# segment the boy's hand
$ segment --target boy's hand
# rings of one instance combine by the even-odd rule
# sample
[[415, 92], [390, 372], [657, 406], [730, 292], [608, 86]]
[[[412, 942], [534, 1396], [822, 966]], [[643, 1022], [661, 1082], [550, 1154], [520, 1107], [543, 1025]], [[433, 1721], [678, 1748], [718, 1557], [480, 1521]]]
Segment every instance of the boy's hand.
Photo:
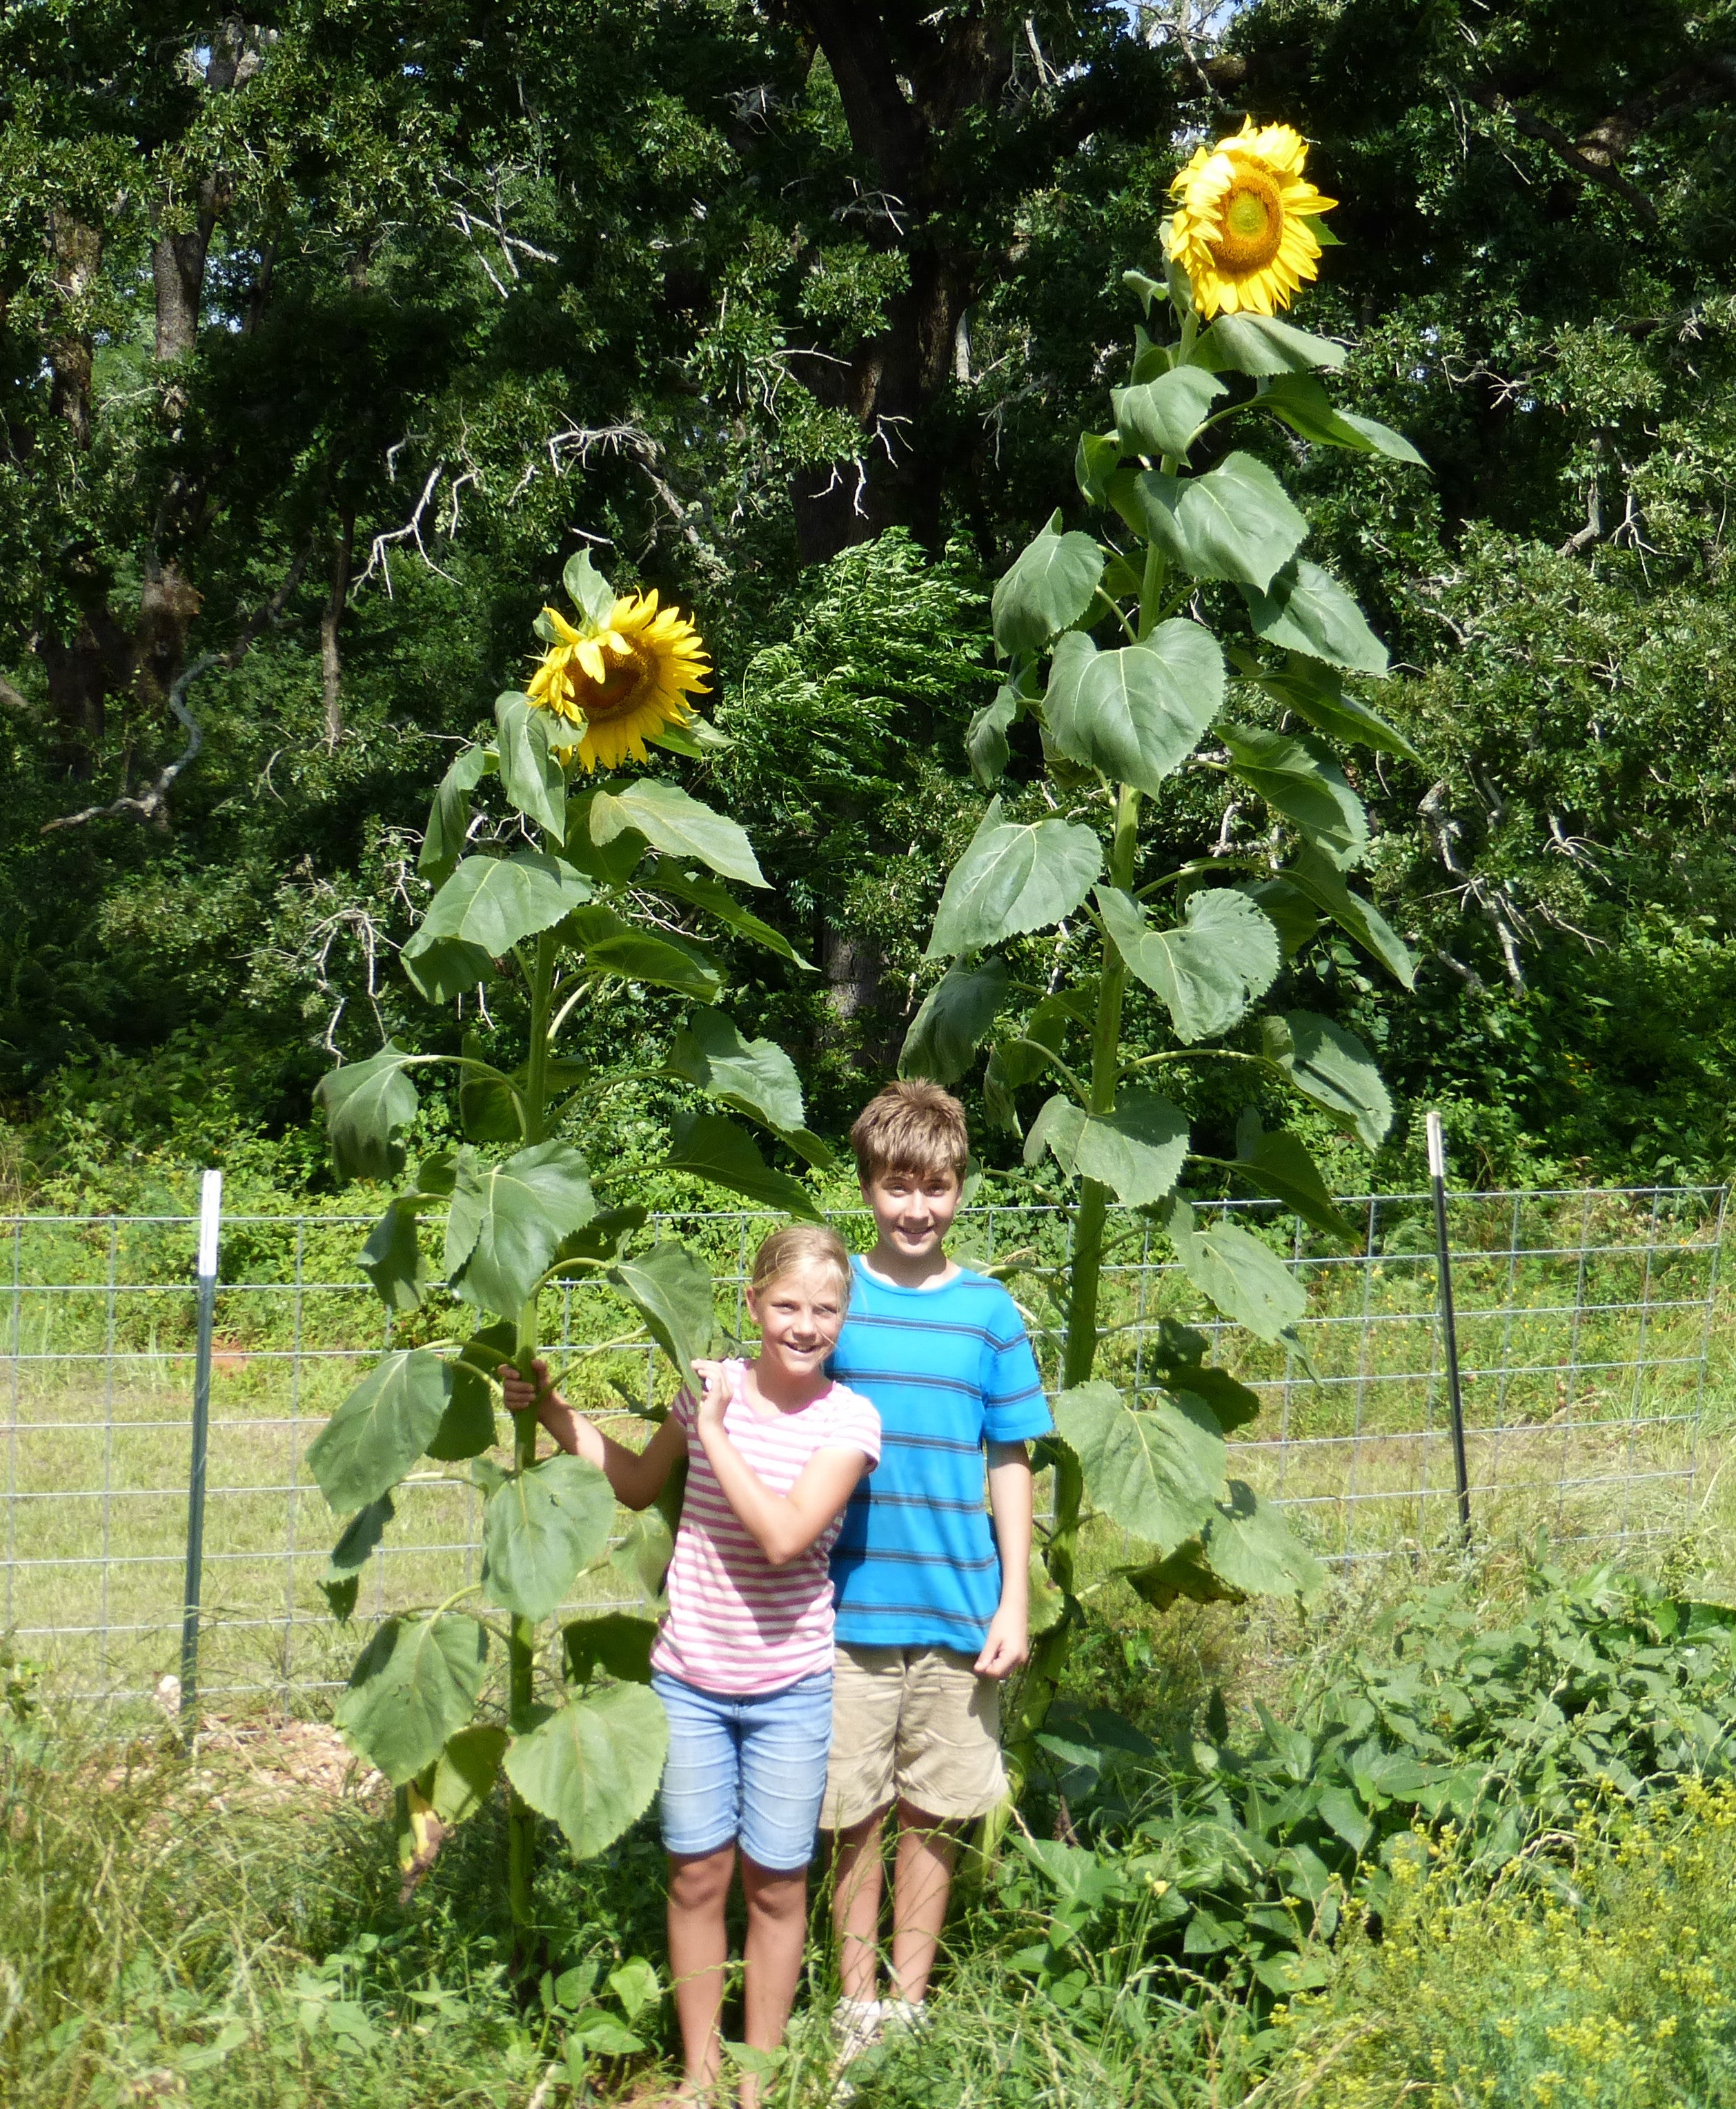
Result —
[[1003, 1605], [991, 1619], [985, 1646], [974, 1666], [977, 1674], [998, 1680], [1005, 1680], [1027, 1661], [1030, 1653], [1028, 1618], [1024, 1612]]
[[547, 1362], [539, 1357], [532, 1362], [533, 1380], [527, 1381], [512, 1364], [502, 1363], [496, 1372], [502, 1384], [505, 1406], [509, 1412], [516, 1413], [535, 1408], [541, 1417], [547, 1405], [561, 1403], [557, 1394], [552, 1390]]

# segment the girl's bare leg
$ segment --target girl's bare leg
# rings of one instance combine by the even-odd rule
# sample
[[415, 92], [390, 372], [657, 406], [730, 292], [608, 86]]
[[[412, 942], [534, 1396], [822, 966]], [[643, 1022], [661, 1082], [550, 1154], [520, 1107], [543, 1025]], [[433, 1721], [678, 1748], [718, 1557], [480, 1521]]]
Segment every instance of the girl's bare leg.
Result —
[[[781, 2044], [800, 1977], [806, 1931], [807, 1909], [807, 1870], [779, 1873], [761, 1868], [744, 1855], [741, 1865], [747, 1910], [744, 2040], [750, 2048], [769, 2051]], [[742, 2109], [756, 2109], [761, 2098], [758, 2077], [744, 2073], [740, 2087]]]
[[692, 2096], [715, 2080], [721, 2061], [720, 2012], [726, 1989], [728, 1956], [724, 1908], [734, 1866], [735, 1848], [732, 1843], [711, 1854], [692, 1857], [671, 1855], [668, 1907], [668, 1934], [671, 1972], [684, 2053], [683, 2095]]

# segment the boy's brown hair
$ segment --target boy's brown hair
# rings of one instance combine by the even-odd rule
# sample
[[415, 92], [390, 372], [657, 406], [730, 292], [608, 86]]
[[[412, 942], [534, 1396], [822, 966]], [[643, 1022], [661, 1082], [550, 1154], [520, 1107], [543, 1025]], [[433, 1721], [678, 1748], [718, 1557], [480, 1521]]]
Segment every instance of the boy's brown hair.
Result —
[[964, 1109], [954, 1097], [932, 1082], [914, 1078], [891, 1082], [863, 1109], [850, 1130], [850, 1141], [863, 1185], [888, 1174], [904, 1173], [927, 1178], [949, 1170], [962, 1181], [968, 1165], [968, 1136]]

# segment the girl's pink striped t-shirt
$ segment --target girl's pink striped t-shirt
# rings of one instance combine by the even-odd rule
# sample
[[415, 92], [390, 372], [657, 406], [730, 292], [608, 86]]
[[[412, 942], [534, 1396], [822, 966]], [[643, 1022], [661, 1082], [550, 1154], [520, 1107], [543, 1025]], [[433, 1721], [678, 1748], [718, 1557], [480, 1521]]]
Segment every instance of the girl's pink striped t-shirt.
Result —
[[[666, 1587], [670, 1607], [652, 1650], [654, 1669], [719, 1696], [748, 1696], [779, 1690], [833, 1664], [834, 1596], [827, 1560], [842, 1515], [804, 1552], [780, 1567], [773, 1565], [728, 1502], [697, 1431], [697, 1402], [683, 1390], [672, 1408], [688, 1441], [689, 1472]], [[729, 1386], [724, 1431], [748, 1465], [770, 1491], [786, 1495], [818, 1450], [844, 1447], [862, 1452], [868, 1470], [879, 1461], [881, 1442], [879, 1416], [865, 1398], [837, 1384], [801, 1411], [760, 1416], [746, 1400], [743, 1362], [725, 1363]]]

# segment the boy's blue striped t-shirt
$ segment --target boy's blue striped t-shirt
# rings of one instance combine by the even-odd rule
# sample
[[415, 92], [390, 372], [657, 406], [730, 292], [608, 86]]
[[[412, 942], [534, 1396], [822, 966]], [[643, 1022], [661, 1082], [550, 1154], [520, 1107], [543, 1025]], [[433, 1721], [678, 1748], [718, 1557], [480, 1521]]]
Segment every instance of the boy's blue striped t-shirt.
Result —
[[889, 1285], [868, 1274], [858, 1258], [849, 1313], [829, 1366], [835, 1380], [865, 1397], [881, 1416], [882, 1460], [852, 1494], [832, 1556], [838, 1642], [868, 1646], [945, 1646], [974, 1655], [982, 1647], [1001, 1593], [999, 1557], [985, 1504], [985, 1442], [1013, 1443], [1049, 1434], [1053, 1425], [1034, 1356], [1017, 1307], [1002, 1285], [965, 1268], [940, 1288], [914, 1289]]

